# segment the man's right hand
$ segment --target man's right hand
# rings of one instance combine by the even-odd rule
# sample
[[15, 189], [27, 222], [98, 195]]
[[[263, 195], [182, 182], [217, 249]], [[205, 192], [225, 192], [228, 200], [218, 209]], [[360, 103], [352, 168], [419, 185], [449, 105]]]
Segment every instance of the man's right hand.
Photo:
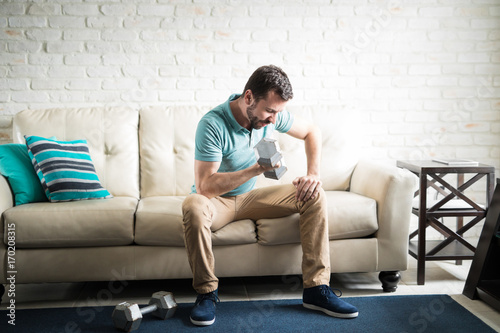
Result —
[[281, 162], [279, 161], [273, 166], [267, 166], [261, 165], [258, 163], [255, 164], [258, 166], [258, 173], [259, 175], [264, 173], [265, 172], [271, 171], [279, 168], [280, 166], [281, 168]]

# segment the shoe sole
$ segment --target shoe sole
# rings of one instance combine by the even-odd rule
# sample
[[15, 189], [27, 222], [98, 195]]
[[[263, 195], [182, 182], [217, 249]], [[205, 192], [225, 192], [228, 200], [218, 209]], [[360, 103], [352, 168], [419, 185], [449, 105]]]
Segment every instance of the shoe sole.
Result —
[[190, 319], [191, 323], [197, 326], [208, 326], [212, 325], [215, 321], [215, 317], [213, 320], [207, 321], [199, 321], [195, 320], [190, 317]]
[[303, 303], [303, 306], [308, 309], [320, 311], [328, 315], [333, 317], [347, 319], [354, 318], [358, 317], [359, 312], [351, 313], [339, 313], [328, 310], [312, 304]]

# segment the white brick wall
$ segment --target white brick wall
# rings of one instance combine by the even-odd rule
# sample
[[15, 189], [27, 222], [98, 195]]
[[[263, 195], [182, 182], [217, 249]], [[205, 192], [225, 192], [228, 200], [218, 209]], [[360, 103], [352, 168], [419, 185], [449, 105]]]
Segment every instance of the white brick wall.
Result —
[[383, 161], [440, 157], [469, 158], [500, 167], [500, 0], [394, 0], [390, 1], [374, 0], [254, 0], [175, 0], [65, 0], [41, 1], [8, 0], [0, 2], [0, 143], [10, 142], [10, 116], [26, 108], [69, 107], [125, 104], [137, 107], [156, 104], [193, 103], [215, 106], [231, 93], [241, 91], [247, 78], [258, 65], [273, 63], [283, 67], [289, 74], [295, 90], [294, 104], [330, 104], [335, 108], [359, 112], [364, 155]]

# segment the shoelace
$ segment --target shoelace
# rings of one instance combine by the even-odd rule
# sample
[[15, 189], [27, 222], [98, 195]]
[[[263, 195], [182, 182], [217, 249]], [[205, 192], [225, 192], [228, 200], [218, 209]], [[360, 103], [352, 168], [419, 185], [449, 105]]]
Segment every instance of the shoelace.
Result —
[[[342, 296], [342, 291], [339, 289], [332, 289], [327, 286], [322, 286], [321, 291], [321, 293], [324, 297], [328, 298], [330, 297], [332, 293], [339, 298]], [[334, 292], [336, 291], [339, 293], [338, 295]]]
[[211, 292], [206, 294], [201, 294], [197, 296], [196, 304], [198, 304], [202, 302], [204, 300], [209, 300], [214, 302], [215, 303], [221, 302], [218, 296], [215, 293]]

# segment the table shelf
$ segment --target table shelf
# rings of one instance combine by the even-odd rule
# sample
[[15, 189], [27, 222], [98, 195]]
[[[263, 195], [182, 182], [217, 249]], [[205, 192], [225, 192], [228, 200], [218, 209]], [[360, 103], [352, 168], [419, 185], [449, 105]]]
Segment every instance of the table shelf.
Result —
[[[467, 248], [456, 240], [452, 242], [436, 253], [432, 255], [428, 255], [429, 251], [430, 251], [443, 242], [442, 240], [427, 240], [426, 243], [426, 249], [428, 250], [424, 259], [428, 261], [436, 260], [434, 261], [443, 260], [471, 260], [474, 256], [474, 252]], [[418, 259], [418, 241], [409, 241], [409, 254], [416, 259]]]
[[[479, 211], [472, 209], [468, 209], [452, 210], [446, 209], [448, 210], [440, 210], [432, 212], [428, 211], [427, 211], [426, 215], [428, 216], [432, 216], [440, 218], [441, 217], [464, 217], [483, 216], [483, 218], [486, 214], [486, 211]], [[412, 211], [413, 214], [418, 216], [420, 210], [417, 208], [413, 208]]]

